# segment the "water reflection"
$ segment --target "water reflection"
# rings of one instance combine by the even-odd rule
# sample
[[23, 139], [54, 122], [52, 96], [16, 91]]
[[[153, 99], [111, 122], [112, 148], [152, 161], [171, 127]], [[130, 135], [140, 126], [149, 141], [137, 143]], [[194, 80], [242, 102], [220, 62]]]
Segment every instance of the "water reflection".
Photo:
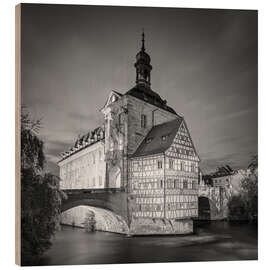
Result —
[[229, 260], [252, 260], [257, 259], [258, 254], [257, 249], [257, 227], [248, 224], [232, 225], [226, 222], [213, 222], [209, 224], [200, 224], [196, 226], [196, 234], [188, 236], [162, 236], [126, 237], [121, 235], [103, 232], [85, 233], [83, 229], [69, 227], [63, 226], [61, 231], [56, 234], [52, 248], [45, 255], [40, 264], [45, 265], [76, 264], [96, 264], [100, 263], [104, 264], [111, 263], [171, 262], [198, 261]]

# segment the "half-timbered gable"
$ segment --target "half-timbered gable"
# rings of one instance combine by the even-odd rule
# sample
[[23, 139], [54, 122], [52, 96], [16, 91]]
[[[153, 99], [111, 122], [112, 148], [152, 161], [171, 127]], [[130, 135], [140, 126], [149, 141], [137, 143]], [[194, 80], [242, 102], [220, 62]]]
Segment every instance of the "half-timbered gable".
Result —
[[166, 204], [165, 208], [166, 210], [167, 218], [183, 218], [196, 217], [198, 214], [198, 196], [197, 192], [198, 186], [198, 168], [199, 158], [184, 120], [183, 119], [171, 145], [165, 152], [165, 166], [166, 174], [165, 172], [166, 191], [165, 189]]
[[[187, 129], [183, 118], [179, 117], [176, 119], [153, 127], [144, 139], [133, 155], [130, 161], [129, 172], [129, 179], [131, 192], [135, 199], [135, 206], [133, 209], [133, 217], [163, 218], [170, 219], [188, 219], [192, 217], [196, 217], [198, 213], [197, 206], [198, 200], [197, 196], [198, 168], [198, 163], [199, 159]], [[185, 149], [186, 145], [189, 145], [189, 153], [185, 152], [185, 154], [175, 149]]]

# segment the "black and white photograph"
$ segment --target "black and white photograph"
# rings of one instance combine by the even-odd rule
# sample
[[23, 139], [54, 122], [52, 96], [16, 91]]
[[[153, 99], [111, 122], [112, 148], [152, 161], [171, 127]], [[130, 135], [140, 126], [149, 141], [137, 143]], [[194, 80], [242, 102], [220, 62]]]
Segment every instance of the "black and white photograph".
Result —
[[217, 9], [109, 6], [51, 4], [18, 4], [16, 8], [17, 89], [19, 118], [17, 183], [19, 210], [16, 215], [19, 234], [17, 241], [17, 263], [26, 266], [107, 264], [258, 260], [258, 11], [254, 9]]

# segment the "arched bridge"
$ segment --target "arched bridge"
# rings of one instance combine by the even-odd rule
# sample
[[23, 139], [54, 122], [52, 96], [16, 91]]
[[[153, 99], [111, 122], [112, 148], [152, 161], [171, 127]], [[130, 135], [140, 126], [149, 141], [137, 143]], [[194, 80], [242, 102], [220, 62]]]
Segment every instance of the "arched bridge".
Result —
[[[67, 198], [62, 202], [61, 213], [73, 208], [79, 206], [87, 206], [104, 209], [110, 211], [116, 215], [122, 218], [129, 227], [130, 225], [130, 221], [127, 202], [128, 198], [127, 194], [124, 189], [118, 188], [109, 188], [105, 189], [70, 189], [62, 190], [67, 194]], [[223, 219], [227, 217], [227, 205], [228, 199], [227, 192], [224, 188], [220, 187], [213, 187], [205, 185], [199, 185], [198, 194], [199, 219], [207, 219], [214, 220]]]
[[62, 190], [67, 194], [67, 199], [63, 200], [61, 207], [61, 213], [75, 207], [80, 206], [90, 206], [104, 209], [112, 212], [120, 216], [124, 219], [127, 224], [129, 224], [128, 212], [127, 205], [127, 194], [123, 189], [119, 188], [109, 188], [105, 189], [68, 189]]
[[228, 207], [227, 207], [229, 195], [229, 193], [227, 189], [223, 187], [214, 187], [206, 185], [199, 185], [198, 195], [199, 199], [199, 219], [204, 219], [217, 220], [226, 218], [228, 213]]

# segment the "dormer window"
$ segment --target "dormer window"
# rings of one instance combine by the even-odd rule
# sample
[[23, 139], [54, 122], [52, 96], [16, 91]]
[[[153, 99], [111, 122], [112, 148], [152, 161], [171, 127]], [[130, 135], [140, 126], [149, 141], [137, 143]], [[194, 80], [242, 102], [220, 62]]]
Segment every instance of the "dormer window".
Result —
[[169, 136], [169, 134], [165, 134], [167, 135], [162, 135], [161, 138], [161, 140], [165, 142]]

